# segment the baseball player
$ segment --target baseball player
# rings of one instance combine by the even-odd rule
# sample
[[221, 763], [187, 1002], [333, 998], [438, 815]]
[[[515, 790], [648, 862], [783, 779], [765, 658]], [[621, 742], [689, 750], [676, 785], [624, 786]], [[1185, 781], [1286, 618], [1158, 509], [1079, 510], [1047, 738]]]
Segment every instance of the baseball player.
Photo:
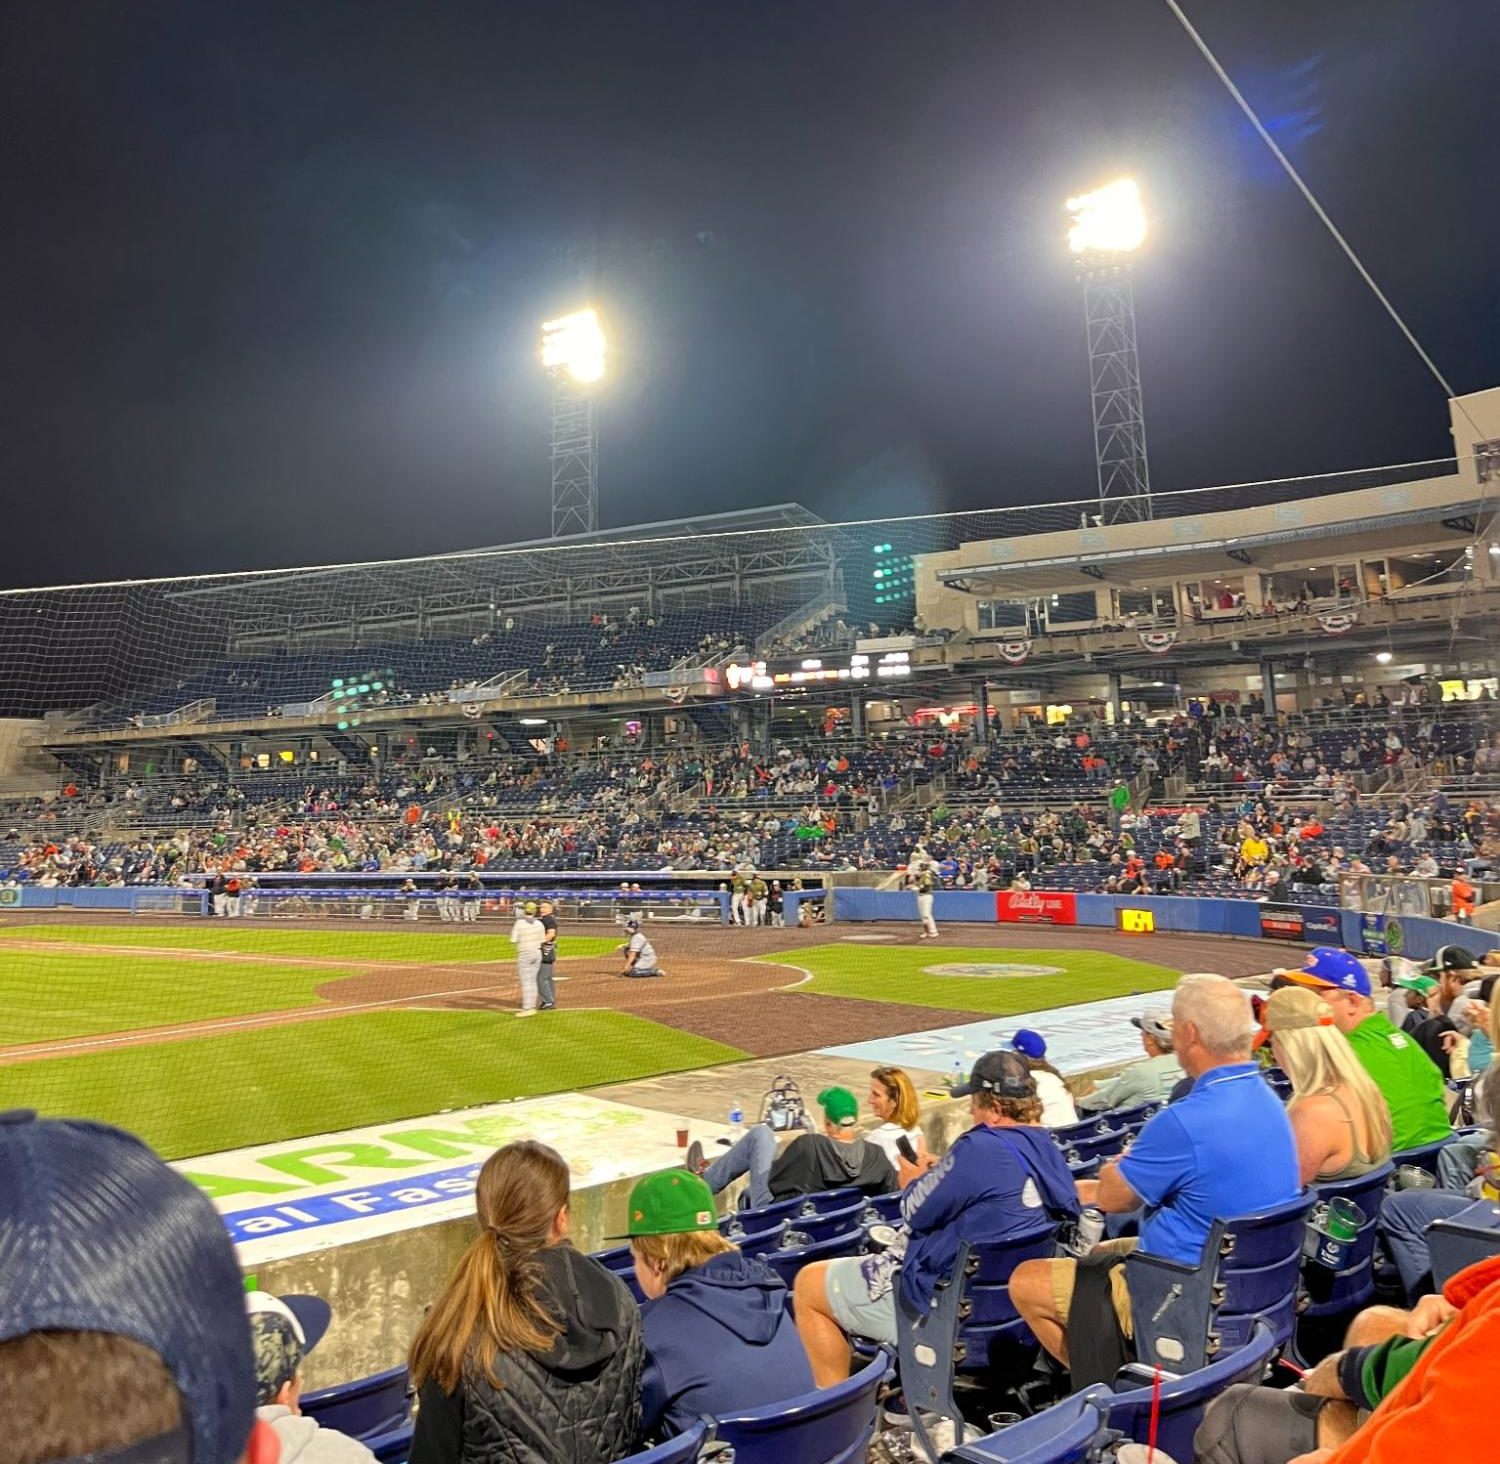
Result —
[[538, 907], [535, 901], [526, 901], [514, 923], [510, 935], [510, 941], [516, 949], [517, 972], [521, 996], [521, 1006], [517, 1017], [527, 1017], [537, 1013], [539, 1000], [539, 977], [546, 934], [545, 928], [538, 916]]
[[658, 977], [666, 974], [657, 966], [657, 957], [654, 949], [641, 930], [639, 919], [631, 918], [625, 923], [629, 938], [619, 949], [625, 956], [625, 968], [619, 976], [633, 978]]
[[934, 917], [934, 892], [936, 884], [936, 872], [929, 859], [923, 862], [917, 869], [914, 875], [910, 876], [912, 885], [916, 892], [917, 911], [922, 927], [919, 939], [938, 939], [938, 932]]

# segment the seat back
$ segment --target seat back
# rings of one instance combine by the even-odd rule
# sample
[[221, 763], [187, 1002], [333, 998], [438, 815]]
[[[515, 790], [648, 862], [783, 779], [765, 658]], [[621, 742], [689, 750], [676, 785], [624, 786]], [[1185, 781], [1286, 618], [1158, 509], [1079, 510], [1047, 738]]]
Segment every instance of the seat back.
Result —
[[1344, 1267], [1332, 1275], [1310, 1262], [1304, 1266], [1304, 1296], [1301, 1311], [1303, 1317], [1314, 1319], [1340, 1315], [1354, 1311], [1368, 1304], [1375, 1291], [1374, 1261], [1379, 1213], [1388, 1185], [1394, 1172], [1393, 1164], [1387, 1162], [1366, 1175], [1348, 1180], [1335, 1180], [1312, 1186], [1317, 1204], [1343, 1197], [1358, 1206], [1364, 1217], [1351, 1246]]
[[713, 1436], [706, 1422], [700, 1422], [691, 1429], [661, 1444], [623, 1459], [618, 1464], [693, 1464], [703, 1447]]
[[900, 1205], [901, 1201], [901, 1194], [897, 1192], [871, 1197], [865, 1201], [867, 1209], [879, 1217], [878, 1223], [894, 1224], [899, 1223], [901, 1215]]
[[882, 1350], [871, 1363], [842, 1383], [783, 1402], [719, 1419], [714, 1439], [733, 1448], [736, 1464], [851, 1464], [862, 1459], [875, 1430], [878, 1414], [877, 1391], [892, 1375], [889, 1355]]
[[994, 1433], [957, 1447], [945, 1457], [966, 1464], [1092, 1464], [1106, 1457], [1106, 1449], [1118, 1436], [1106, 1419], [1111, 1396], [1108, 1389], [1097, 1386], [1074, 1395], [1004, 1431]]
[[1182, 1374], [1203, 1368], [1218, 1354], [1234, 1352], [1248, 1343], [1257, 1319], [1265, 1319], [1281, 1345], [1290, 1340], [1294, 1326], [1306, 1217], [1314, 1198], [1306, 1189], [1291, 1202], [1242, 1216], [1214, 1221], [1198, 1264], [1192, 1266], [1137, 1251], [1126, 1259], [1127, 1286], [1131, 1299], [1137, 1357], [1143, 1362]]
[[[1279, 1344], [1271, 1325], [1258, 1321], [1246, 1345], [1185, 1376], [1162, 1372], [1156, 1445], [1173, 1460], [1186, 1461], [1194, 1459], [1193, 1439], [1207, 1405], [1228, 1387], [1238, 1383], [1257, 1383], [1263, 1377]], [[1136, 1365], [1124, 1370], [1116, 1382], [1138, 1380], [1141, 1385], [1116, 1393], [1107, 1403], [1107, 1422], [1138, 1443], [1148, 1443], [1153, 1400], [1152, 1369]]]
[[1468, 1266], [1500, 1254], [1500, 1202], [1479, 1200], [1451, 1217], [1433, 1222], [1426, 1231], [1435, 1286], [1441, 1289], [1452, 1276]]
[[362, 1441], [381, 1464], [405, 1464], [410, 1454], [414, 1432], [414, 1422], [407, 1420], [388, 1432], [366, 1436]]
[[1392, 1153], [1390, 1162], [1396, 1168], [1406, 1165], [1417, 1167], [1437, 1177], [1438, 1154], [1454, 1139], [1451, 1135], [1442, 1140]]
[[1133, 1133], [1138, 1132], [1144, 1125], [1162, 1106], [1160, 1102], [1147, 1101], [1128, 1108], [1113, 1110], [1102, 1116], [1110, 1120], [1111, 1127], [1118, 1129], [1123, 1128]]
[[395, 1429], [410, 1416], [410, 1381], [406, 1364], [350, 1382], [304, 1394], [300, 1401], [301, 1412], [317, 1421], [319, 1425], [357, 1438], [386, 1433]]
[[958, 1442], [963, 1441], [963, 1421], [954, 1396], [954, 1383], [960, 1364], [967, 1370], [981, 1370], [989, 1364], [993, 1347], [1003, 1341], [1034, 1343], [1010, 1300], [1008, 1284], [1015, 1267], [1025, 1260], [1053, 1254], [1058, 1229], [1049, 1221], [1007, 1241], [982, 1244], [961, 1241], [953, 1272], [936, 1285], [930, 1306], [920, 1313], [903, 1296], [898, 1276], [895, 1285], [899, 1363], [903, 1391], [915, 1433], [930, 1457], [936, 1457], [923, 1414], [953, 1419]]
[[1071, 1167], [1074, 1162], [1101, 1161], [1116, 1157], [1121, 1154], [1133, 1135], [1132, 1131], [1123, 1127], [1106, 1127], [1092, 1135], [1079, 1137], [1070, 1142], [1065, 1149], [1065, 1156]]
[[772, 1248], [760, 1252], [760, 1259], [778, 1275], [789, 1289], [793, 1286], [797, 1272], [805, 1265], [858, 1253], [863, 1248], [863, 1230], [857, 1230], [806, 1245], [792, 1248]]
[[792, 1227], [816, 1241], [857, 1232], [862, 1228], [866, 1207], [863, 1199], [858, 1198], [851, 1204], [839, 1209], [822, 1211], [814, 1215], [801, 1217], [792, 1222]]
[[847, 1186], [832, 1190], [816, 1192], [803, 1197], [802, 1206], [798, 1213], [803, 1217], [842, 1210], [856, 1203], [864, 1204], [864, 1197], [859, 1189], [853, 1186]]
[[758, 1233], [793, 1219], [801, 1212], [806, 1202], [806, 1197], [796, 1196], [757, 1208], [747, 1208], [732, 1212], [721, 1219], [719, 1225], [720, 1232], [734, 1239], [732, 1232], [738, 1230], [747, 1233]]

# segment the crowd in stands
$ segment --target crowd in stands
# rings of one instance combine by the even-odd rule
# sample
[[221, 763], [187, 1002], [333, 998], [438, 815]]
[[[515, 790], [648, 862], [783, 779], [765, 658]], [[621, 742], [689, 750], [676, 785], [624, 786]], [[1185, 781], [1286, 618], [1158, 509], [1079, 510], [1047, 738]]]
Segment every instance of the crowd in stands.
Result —
[[[1500, 854], [1500, 813], [1468, 780], [1500, 763], [1500, 738], [1481, 716], [1437, 718], [1418, 708], [1397, 717], [1285, 727], [1196, 703], [1180, 717], [1117, 728], [1086, 720], [981, 741], [951, 729], [772, 744], [688, 741], [661, 748], [621, 747], [602, 754], [512, 749], [500, 743], [460, 760], [415, 743], [384, 766], [364, 772], [320, 764], [137, 780], [0, 803], [0, 868], [17, 881], [72, 886], [152, 884], [223, 868], [257, 872], [474, 871], [535, 868], [722, 869], [738, 866], [892, 870], [930, 856], [944, 887], [1209, 894], [1332, 904], [1341, 875], [1373, 873], [1468, 879], [1491, 870]], [[1408, 763], [1428, 780], [1414, 792], [1389, 791], [1384, 782]], [[1167, 776], [1184, 790], [1170, 806], [1160, 801]], [[1471, 792], [1444, 792], [1454, 779]]]
[[[1038, 1076], [1048, 1072], [1044, 1034], [1026, 1031], [978, 1059], [951, 1095], [968, 1101], [970, 1126], [938, 1153], [929, 1149], [909, 1075], [887, 1067], [872, 1072], [867, 1104], [876, 1126], [861, 1134], [859, 1098], [840, 1086], [817, 1095], [823, 1125], [781, 1144], [760, 1124], [710, 1164], [695, 1145], [683, 1165], [638, 1180], [625, 1208], [627, 1249], [587, 1256], [574, 1247], [569, 1166], [552, 1148], [526, 1139], [495, 1150], [476, 1178], [477, 1234], [427, 1308], [409, 1350], [418, 1411], [399, 1448], [410, 1464], [596, 1464], [693, 1431], [702, 1421], [780, 1405], [795, 1417], [815, 1391], [838, 1387], [872, 1346], [902, 1355], [904, 1332], [952, 1282], [961, 1245], [995, 1246], [1051, 1226], [1059, 1248], [1011, 1269], [1008, 1295], [1051, 1371], [1025, 1359], [990, 1365], [968, 1403], [983, 1414], [997, 1396], [1035, 1411], [1078, 1388], [1112, 1379], [1153, 1322], [1134, 1305], [1129, 1256], [1155, 1257], [1191, 1270], [1216, 1263], [1206, 1249], [1216, 1221], [1292, 1206], [1384, 1173], [1421, 1145], [1444, 1143], [1422, 1184], [1385, 1194], [1377, 1224], [1400, 1273], [1392, 1305], [1351, 1312], [1293, 1389], [1244, 1381], [1210, 1402], [1198, 1425], [1194, 1457], [1209, 1464], [1323, 1464], [1470, 1457], [1475, 1398], [1500, 1361], [1500, 1249], [1435, 1288], [1425, 1228], [1486, 1194], [1500, 1201], [1493, 980], [1466, 952], [1449, 946], [1424, 968], [1320, 947], [1259, 999], [1217, 975], [1184, 976], [1166, 1006], [1136, 1016], [1147, 1060], [1080, 1098], [1133, 1126], [1124, 1150], [1091, 1167], [1075, 1163], [1072, 1129], [1048, 1129]], [[229, 1464], [354, 1464], [390, 1454], [386, 1438], [347, 1438], [302, 1411], [302, 1366], [332, 1320], [319, 1297], [245, 1293], [228, 1235], [208, 1199], [130, 1136], [102, 1126], [10, 1113], [0, 1120], [0, 1375], [8, 1382], [8, 1459], [41, 1464], [87, 1456]], [[1447, 1085], [1424, 1029], [1434, 1023], [1455, 1040], [1437, 1045], [1470, 1073], [1478, 1127], [1454, 1134]], [[829, 1260], [787, 1226], [839, 1223], [853, 1216]], [[889, 1396], [872, 1458], [899, 1457], [900, 1395]], [[740, 1211], [721, 1216], [716, 1192], [748, 1176]], [[953, 1420], [921, 1419], [921, 1432], [941, 1443]], [[1091, 1214], [1109, 1224], [1104, 1240], [1083, 1231]], [[792, 1210], [819, 1195], [844, 1208]], [[776, 1214], [776, 1232], [749, 1232]]]

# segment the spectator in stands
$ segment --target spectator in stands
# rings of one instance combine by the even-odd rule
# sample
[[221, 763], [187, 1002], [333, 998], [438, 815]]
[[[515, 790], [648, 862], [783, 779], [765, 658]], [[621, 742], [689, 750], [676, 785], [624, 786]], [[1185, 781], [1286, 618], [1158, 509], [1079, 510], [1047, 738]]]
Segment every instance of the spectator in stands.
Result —
[[221, 1218], [203, 1193], [130, 1135], [97, 1123], [38, 1119], [29, 1109], [0, 1114], [0, 1379], [3, 1383], [4, 1458], [11, 1464], [127, 1458], [161, 1464], [276, 1464], [276, 1435], [255, 1413], [255, 1368], [240, 1269]]
[[857, 1135], [858, 1105], [853, 1093], [839, 1086], [820, 1091], [817, 1100], [824, 1114], [823, 1134], [801, 1134], [779, 1151], [774, 1132], [768, 1123], [754, 1124], [728, 1151], [711, 1162], [705, 1160], [700, 1142], [690, 1145], [686, 1158], [689, 1170], [700, 1174], [716, 1195], [741, 1176], [749, 1176], [747, 1197], [750, 1208], [759, 1208], [780, 1199], [854, 1186], [867, 1195], [886, 1194], [895, 1188], [895, 1171], [882, 1146]]
[[536, 1141], [520, 1141], [497, 1149], [482, 1167], [475, 1190], [480, 1229], [417, 1330], [410, 1352], [411, 1377], [420, 1401], [409, 1464], [562, 1464], [621, 1458], [631, 1452], [638, 1438], [644, 1348], [639, 1309], [621, 1281], [592, 1258], [581, 1255], [570, 1245], [569, 1172], [560, 1154]]
[[719, 1233], [713, 1195], [702, 1179], [677, 1168], [649, 1176], [635, 1184], [629, 1199], [627, 1229], [639, 1285], [648, 1302], [643, 1319], [647, 1358], [642, 1384], [642, 1431], [647, 1438], [671, 1436], [688, 1431], [699, 1419], [776, 1403], [814, 1389], [806, 1354], [789, 1311], [786, 1285], [762, 1262], [745, 1256]]
[[365, 1445], [300, 1413], [302, 1363], [325, 1333], [332, 1316], [327, 1302], [314, 1295], [275, 1296], [257, 1290], [247, 1295], [257, 1380], [257, 1417], [273, 1428], [280, 1446], [279, 1464], [373, 1464], [374, 1456]]
[[[1138, 1243], [1143, 1252], [1196, 1265], [1214, 1220], [1284, 1203], [1301, 1191], [1296, 1150], [1289, 1119], [1251, 1056], [1253, 1026], [1248, 998], [1231, 981], [1213, 975], [1188, 975], [1178, 984], [1172, 1005], [1175, 1052], [1195, 1084], [1186, 1098], [1154, 1114], [1127, 1153], [1103, 1166], [1091, 1202], [1107, 1214], [1126, 1214], [1144, 1207]], [[1046, 1350], [1072, 1370], [1075, 1387], [1112, 1377], [1119, 1362], [1128, 1357], [1133, 1328], [1123, 1262], [1136, 1240], [1106, 1242], [1084, 1259], [1030, 1261], [1017, 1268], [1011, 1280], [1011, 1299]]]
[[1296, 1141], [1303, 1184], [1319, 1184], [1356, 1178], [1381, 1166], [1391, 1153], [1391, 1121], [1384, 1099], [1335, 1024], [1332, 1013], [1314, 992], [1295, 985], [1275, 990], [1265, 1004], [1257, 1046], [1269, 1040], [1276, 1062], [1291, 1082], [1294, 1094], [1287, 1108]]
[[[1456, 1460], [1479, 1457], [1476, 1435], [1488, 1427], [1485, 1401], [1500, 1351], [1500, 1258], [1491, 1258], [1463, 1270], [1450, 1280], [1441, 1298], [1431, 1298], [1409, 1316], [1402, 1332], [1372, 1345], [1351, 1345], [1321, 1362], [1303, 1381], [1299, 1392], [1238, 1384], [1210, 1404], [1195, 1438], [1195, 1456], [1201, 1464], [1408, 1464], [1413, 1459]], [[1362, 1423], [1354, 1409], [1372, 1410]]]
[[1040, 1124], [1041, 1106], [1031, 1074], [1018, 1052], [985, 1053], [975, 1064], [968, 1082], [955, 1092], [969, 1097], [974, 1126], [957, 1139], [940, 1161], [929, 1156], [916, 1166], [902, 1160], [902, 1223], [893, 1247], [878, 1255], [851, 1257], [805, 1266], [797, 1275], [794, 1291], [796, 1318], [819, 1386], [825, 1387], [849, 1375], [849, 1336], [862, 1336], [894, 1345], [897, 1338], [897, 1315], [893, 1287], [898, 1271], [904, 1300], [919, 1310], [928, 1307], [937, 1283], [952, 1273], [961, 1241], [990, 1242], [1033, 1231], [1048, 1220], [1071, 1221], [1078, 1215], [1078, 1193], [1060, 1149]]
[[1078, 1117], [1073, 1098], [1061, 1073], [1046, 1060], [1046, 1042], [1040, 1033], [1030, 1029], [1019, 1029], [1010, 1040], [1010, 1048], [1024, 1058], [1036, 1085], [1037, 1095], [1043, 1106], [1042, 1124], [1049, 1128], [1065, 1126], [1076, 1122]]
[[1163, 1009], [1154, 1009], [1129, 1020], [1138, 1029], [1142, 1047], [1146, 1055], [1145, 1061], [1135, 1062], [1078, 1100], [1077, 1108], [1084, 1113], [1130, 1108], [1145, 1103], [1163, 1103], [1170, 1098], [1175, 1087], [1184, 1077], [1183, 1070], [1173, 1051], [1171, 1011]]
[[1451, 1134], [1441, 1073], [1413, 1039], [1396, 1029], [1384, 1014], [1375, 1010], [1369, 974], [1358, 958], [1339, 948], [1319, 947], [1311, 951], [1302, 970], [1285, 972], [1288, 981], [1314, 989], [1329, 1007], [1339, 1030], [1345, 1035], [1360, 1062], [1384, 1098], [1391, 1118], [1394, 1150], [1399, 1151], [1438, 1141]]
[[893, 1166], [898, 1165], [901, 1155], [896, 1142], [904, 1136], [919, 1155], [925, 1148], [925, 1138], [919, 1126], [919, 1103], [915, 1087], [909, 1075], [899, 1067], [882, 1067], [872, 1070], [867, 1101], [872, 1114], [882, 1122], [864, 1136], [868, 1142], [879, 1145]]

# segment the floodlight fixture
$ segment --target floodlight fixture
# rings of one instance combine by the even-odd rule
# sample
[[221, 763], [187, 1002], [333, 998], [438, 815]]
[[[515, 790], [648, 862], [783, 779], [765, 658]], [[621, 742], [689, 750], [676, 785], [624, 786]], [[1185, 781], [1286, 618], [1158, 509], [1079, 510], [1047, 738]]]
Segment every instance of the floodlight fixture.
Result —
[[1076, 254], [1115, 254], [1132, 252], [1143, 244], [1147, 233], [1146, 221], [1139, 188], [1133, 179], [1121, 178], [1091, 192], [1069, 198], [1065, 205], [1073, 220], [1068, 233], [1069, 248]]
[[547, 369], [564, 373], [577, 383], [588, 384], [599, 381], [605, 375], [606, 341], [597, 313], [591, 306], [543, 323], [541, 354], [542, 363]]

